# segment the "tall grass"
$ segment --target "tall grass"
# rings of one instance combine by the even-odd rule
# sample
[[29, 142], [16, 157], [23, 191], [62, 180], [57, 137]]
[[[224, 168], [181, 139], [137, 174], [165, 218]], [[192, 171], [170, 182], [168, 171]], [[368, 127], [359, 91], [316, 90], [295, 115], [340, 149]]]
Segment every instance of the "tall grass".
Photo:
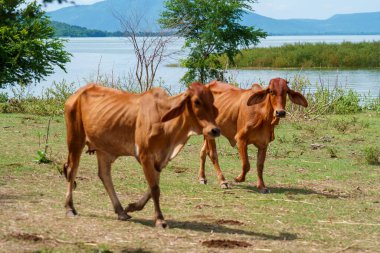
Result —
[[[242, 50], [242, 53], [235, 58], [235, 67], [242, 68], [380, 68], [380, 42], [364, 42], [358, 43], [344, 42], [340, 44], [312, 43], [303, 43], [287, 44], [280, 47], [258, 48]], [[225, 62], [228, 59], [224, 58]]]

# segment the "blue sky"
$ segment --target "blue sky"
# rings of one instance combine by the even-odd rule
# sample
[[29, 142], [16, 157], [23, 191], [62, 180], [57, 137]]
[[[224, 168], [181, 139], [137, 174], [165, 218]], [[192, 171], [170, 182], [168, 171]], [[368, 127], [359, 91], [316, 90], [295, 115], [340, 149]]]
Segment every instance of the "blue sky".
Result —
[[[258, 2], [252, 5], [256, 13], [266, 16], [278, 19], [300, 18], [321, 19], [326, 19], [336, 14], [371, 12], [380, 12], [380, 0], [258, 0]], [[73, 0], [78, 4], [91, 4], [102, 0]], [[67, 5], [54, 4], [47, 5], [47, 10], [53, 10]]]

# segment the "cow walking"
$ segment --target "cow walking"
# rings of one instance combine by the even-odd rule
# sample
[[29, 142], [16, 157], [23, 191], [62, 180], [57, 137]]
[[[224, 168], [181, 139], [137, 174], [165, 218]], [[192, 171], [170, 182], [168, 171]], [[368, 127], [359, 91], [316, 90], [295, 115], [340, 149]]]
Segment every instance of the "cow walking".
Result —
[[[120, 220], [126, 220], [130, 218], [128, 212], [142, 210], [149, 199], [153, 198], [155, 211], [155, 224], [159, 227], [166, 227], [166, 223], [162, 214], [159, 202], [160, 192], [159, 183], [160, 173], [170, 160], [176, 156], [191, 135], [196, 134], [202, 134], [211, 139], [220, 135], [220, 130], [215, 123], [217, 111], [213, 104], [213, 95], [208, 88], [199, 83], [192, 83], [187, 91], [171, 98], [162, 88], [155, 88], [141, 94], [133, 94], [100, 86], [95, 84], [90, 84], [80, 89], [68, 99], [65, 105], [65, 116], [67, 132], [68, 158], [67, 162], [64, 166], [64, 173], [68, 182], [65, 206], [67, 216], [73, 216], [77, 214], [74, 207], [72, 194], [81, 154], [86, 144], [90, 152], [96, 152], [98, 164], [98, 174], [111, 200], [115, 212]], [[139, 201], [132, 203], [124, 210], [115, 192], [111, 176], [111, 164], [120, 156], [134, 156], [142, 166], [148, 185], [148, 190]]]
[[[261, 193], [265, 193], [269, 192], [264, 183], [263, 176], [263, 172], [267, 149], [269, 143], [274, 140], [274, 127], [279, 123], [280, 119], [286, 117], [285, 104], [287, 95], [293, 103], [306, 107], [309, 105], [303, 95], [290, 89], [287, 85], [287, 81], [281, 78], [276, 78], [271, 80], [268, 87], [264, 89], [258, 84], [254, 84], [251, 89], [241, 89], [228, 84], [216, 81], [212, 82], [206, 86], [210, 89], [214, 96], [215, 101], [214, 103], [219, 112], [216, 122], [221, 130], [221, 134], [227, 138], [232, 146], [237, 146], [242, 164], [242, 171], [240, 175], [234, 179], [237, 182], [244, 182], [247, 173], [250, 169], [247, 151], [247, 146], [252, 143], [258, 148], [257, 157], [257, 173], [258, 177], [257, 186]], [[205, 136], [204, 144], [200, 153], [201, 160], [200, 164], [199, 177], [200, 182], [206, 184], [207, 182], [205, 175], [205, 164], [206, 156], [209, 156], [217, 173], [218, 179], [222, 188], [229, 188], [228, 184], [219, 166], [218, 158], [215, 141]]]

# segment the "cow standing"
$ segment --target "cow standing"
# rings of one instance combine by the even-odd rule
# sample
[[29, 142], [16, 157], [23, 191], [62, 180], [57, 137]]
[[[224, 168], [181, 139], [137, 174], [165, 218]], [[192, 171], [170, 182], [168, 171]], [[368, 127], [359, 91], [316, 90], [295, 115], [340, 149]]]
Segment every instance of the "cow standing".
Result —
[[[268, 87], [264, 90], [259, 84], [254, 84], [251, 89], [241, 89], [228, 84], [216, 81], [206, 85], [213, 93], [215, 101], [214, 103], [219, 112], [216, 122], [221, 129], [221, 134], [227, 138], [233, 147], [237, 145], [242, 165], [242, 171], [240, 175], [234, 179], [237, 182], [244, 182], [247, 173], [250, 169], [247, 151], [247, 146], [252, 143], [258, 148], [257, 157], [257, 173], [258, 177], [257, 186], [261, 193], [268, 193], [269, 191], [265, 186], [263, 178], [263, 172], [267, 149], [269, 143], [274, 140], [274, 127], [279, 123], [280, 119], [286, 116], [285, 106], [287, 94], [293, 103], [306, 107], [309, 105], [303, 95], [290, 89], [287, 85], [287, 81], [281, 78], [271, 79]], [[201, 161], [200, 165], [199, 178], [200, 182], [206, 184], [207, 182], [205, 175], [205, 164], [206, 156], [209, 156], [217, 173], [218, 179], [222, 188], [229, 188], [228, 184], [223, 175], [219, 165], [215, 141], [205, 136], [204, 144], [200, 153]]]
[[[213, 95], [208, 88], [199, 83], [192, 83], [187, 91], [179, 95], [171, 97], [167, 95], [165, 91], [160, 88], [156, 88], [141, 94], [133, 94], [100, 86], [95, 84], [90, 84], [80, 89], [68, 99], [65, 105], [65, 116], [67, 131], [68, 159], [64, 167], [64, 173], [67, 179], [68, 183], [65, 205], [67, 216], [73, 216], [77, 214], [73, 202], [72, 194], [81, 154], [86, 144], [90, 152], [96, 152], [98, 164], [98, 174], [112, 202], [115, 212], [120, 220], [126, 220], [130, 218], [128, 212], [142, 210], [149, 199], [153, 197], [155, 212], [155, 224], [159, 227], [167, 227], [161, 211], [159, 201], [160, 192], [159, 183], [160, 172], [172, 158], [176, 156], [191, 135], [196, 134], [202, 134], [211, 139], [220, 135], [220, 129], [216, 127], [215, 120], [217, 111], [213, 104]], [[148, 190], [138, 202], [132, 203], [124, 210], [115, 192], [111, 176], [111, 164], [120, 156], [134, 156], [142, 166], [148, 185]]]

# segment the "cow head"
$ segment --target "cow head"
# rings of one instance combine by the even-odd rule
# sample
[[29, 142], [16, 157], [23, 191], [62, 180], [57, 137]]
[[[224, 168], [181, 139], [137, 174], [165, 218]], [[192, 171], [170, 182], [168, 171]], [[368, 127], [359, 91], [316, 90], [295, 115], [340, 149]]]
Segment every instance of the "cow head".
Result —
[[307, 107], [308, 103], [304, 96], [300, 93], [292, 90], [287, 86], [288, 82], [281, 78], [276, 78], [271, 80], [267, 88], [259, 91], [254, 92], [254, 94], [248, 99], [247, 104], [248, 106], [261, 103], [269, 96], [269, 101], [273, 109], [273, 118], [284, 118], [286, 115], [285, 107], [286, 105], [286, 95], [288, 95], [290, 100], [294, 103], [302, 106]]
[[180, 101], [167, 112], [162, 118], [162, 122], [167, 121], [176, 117], [183, 113], [187, 107], [192, 124], [194, 129], [198, 134], [202, 134], [212, 138], [220, 136], [220, 129], [216, 125], [215, 120], [218, 114], [217, 108], [213, 105], [214, 99], [213, 95], [209, 88], [205, 86], [200, 83], [195, 82], [195, 83], [190, 84], [189, 88], [186, 92], [181, 95]]

